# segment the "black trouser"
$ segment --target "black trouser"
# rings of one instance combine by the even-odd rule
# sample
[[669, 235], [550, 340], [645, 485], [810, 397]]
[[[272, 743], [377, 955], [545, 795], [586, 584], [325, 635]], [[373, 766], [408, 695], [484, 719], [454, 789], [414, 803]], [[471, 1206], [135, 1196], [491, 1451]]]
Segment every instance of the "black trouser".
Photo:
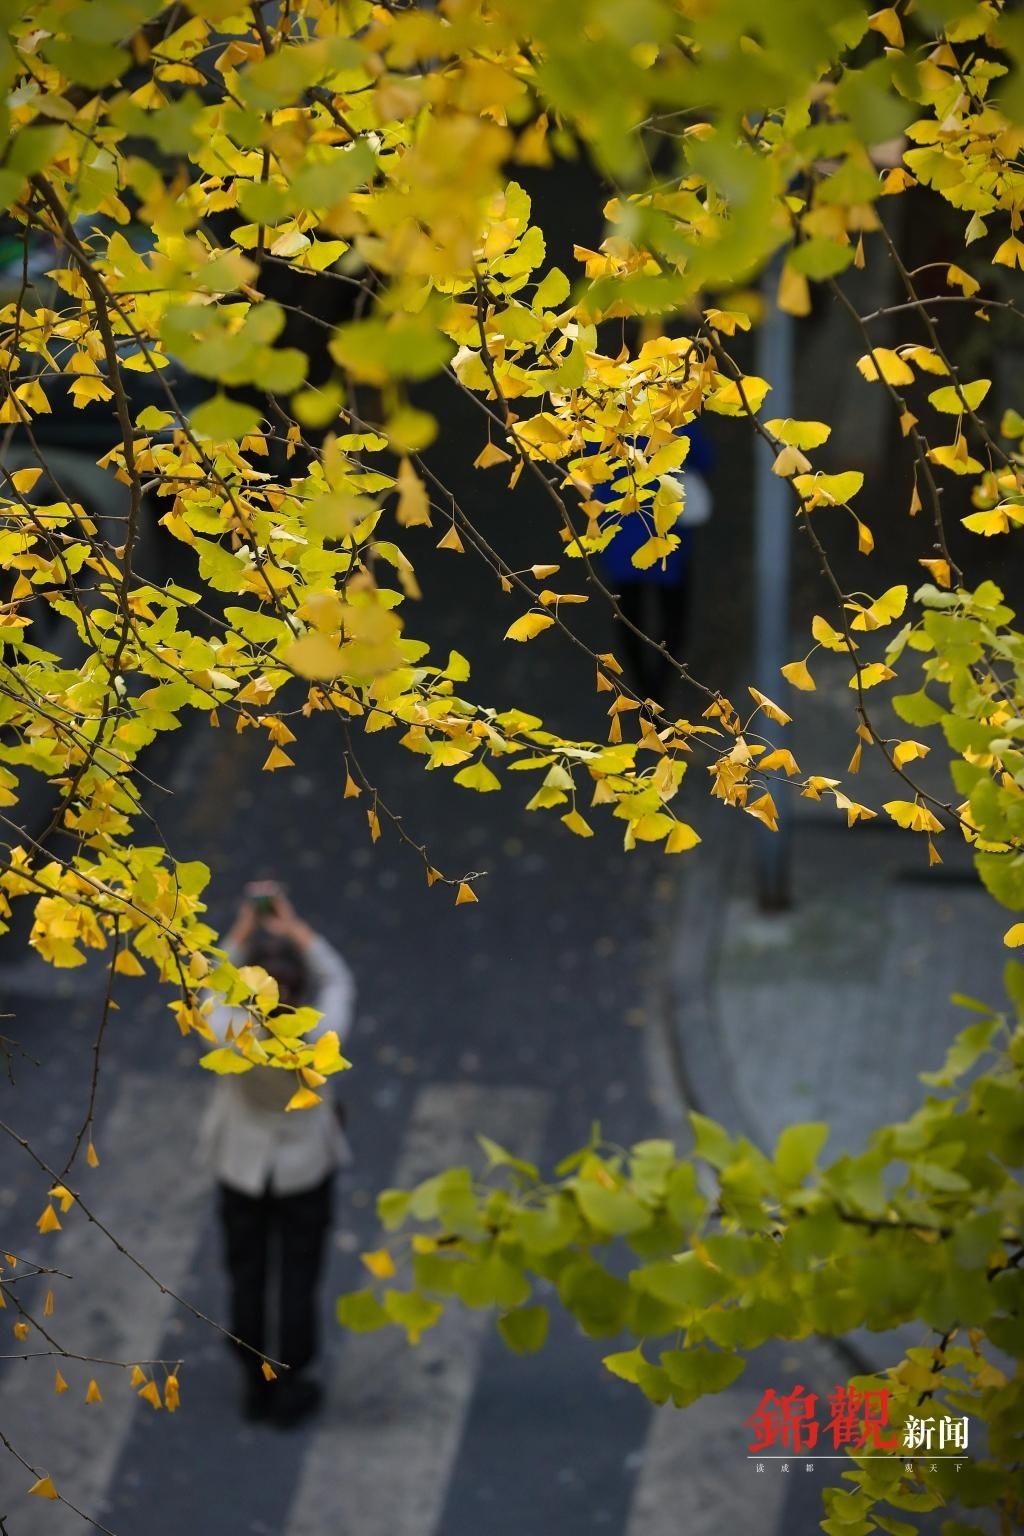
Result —
[[[624, 616], [657, 643], [662, 643], [676, 660], [682, 660], [680, 652], [686, 639], [688, 584], [685, 576], [679, 583], [639, 582], [619, 582], [619, 605]], [[662, 703], [677, 673], [670, 662], [633, 631], [622, 624], [620, 638], [630, 682], [642, 694]]]
[[[331, 1213], [332, 1178], [311, 1189], [287, 1196], [267, 1191], [256, 1198], [221, 1184], [220, 1208], [230, 1286], [231, 1332], [257, 1351], [275, 1356], [296, 1371], [312, 1361], [317, 1347], [318, 1285]], [[259, 1361], [245, 1350], [245, 1363], [259, 1370]]]

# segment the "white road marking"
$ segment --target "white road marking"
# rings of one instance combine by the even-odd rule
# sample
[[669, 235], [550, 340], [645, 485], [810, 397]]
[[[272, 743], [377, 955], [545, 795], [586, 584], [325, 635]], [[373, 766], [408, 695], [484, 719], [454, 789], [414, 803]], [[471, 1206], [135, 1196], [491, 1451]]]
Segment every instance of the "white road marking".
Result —
[[[285, 1536], [321, 1536], [329, 1526], [331, 1536], [431, 1536], [436, 1531], [476, 1376], [481, 1346], [493, 1320], [489, 1311], [471, 1311], [455, 1304], [414, 1350], [397, 1331], [347, 1336], [323, 1421], [306, 1454]], [[551, 1097], [540, 1090], [440, 1084], [426, 1087], [417, 1096], [391, 1183], [404, 1189], [447, 1167], [481, 1162], [475, 1134], [481, 1131], [519, 1156], [537, 1156]]]
[[746, 1458], [749, 1433], [743, 1421], [756, 1410], [759, 1395], [734, 1388], [706, 1397], [682, 1412], [668, 1404], [654, 1410], [625, 1536], [722, 1536], [723, 1532], [749, 1530], [752, 1510], [756, 1508], [758, 1536], [776, 1530], [788, 1485], [785, 1477], [758, 1475]]
[[[193, 1152], [198, 1111], [195, 1099], [161, 1076], [132, 1073], [123, 1076], [115, 1104], [102, 1130], [100, 1168], [78, 1179], [90, 1208], [165, 1285], [178, 1291], [186, 1280], [212, 1182]], [[126, 1373], [72, 1361], [35, 1359], [0, 1363], [0, 1421], [22, 1456], [51, 1475], [59, 1491], [85, 1511], [95, 1514], [110, 1483], [137, 1404]], [[159, 1351], [174, 1302], [137, 1271], [81, 1213], [73, 1210], [62, 1218], [64, 1231], [35, 1241], [30, 1256], [65, 1271], [73, 1280], [54, 1280], [55, 1312], [44, 1324], [66, 1350], [118, 1360], [153, 1359]], [[81, 1536], [82, 1522], [62, 1505], [20, 1495], [30, 1478], [4, 1453], [0, 1513], [9, 1512], [16, 1536]], [[104, 1396], [102, 1404], [84, 1406], [86, 1384], [95, 1374]], [[71, 1389], [58, 1397], [52, 1385], [58, 1364]], [[25, 1302], [36, 1315], [42, 1314], [42, 1285]], [[45, 1340], [31, 1334], [25, 1348], [47, 1348]], [[168, 1148], [175, 1148], [173, 1176], [169, 1176]], [[10, 1304], [2, 1317], [12, 1318]]]

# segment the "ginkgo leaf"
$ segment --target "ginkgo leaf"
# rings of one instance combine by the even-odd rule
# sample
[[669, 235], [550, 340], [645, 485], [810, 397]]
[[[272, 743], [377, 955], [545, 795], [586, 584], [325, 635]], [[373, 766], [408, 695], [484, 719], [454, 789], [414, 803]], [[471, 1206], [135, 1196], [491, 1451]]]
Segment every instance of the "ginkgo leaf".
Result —
[[847, 471], [837, 474], [801, 474], [794, 477], [793, 486], [811, 508], [820, 505], [843, 505], [860, 491], [864, 482], [864, 474], [858, 471]]
[[771, 795], [766, 792], [743, 807], [746, 812], [762, 822], [772, 831], [778, 831], [778, 814], [776, 805]]
[[1009, 947], [1019, 947], [1024, 946], [1024, 922], [1019, 922], [1010, 926], [1003, 935], [1003, 943]]
[[132, 1367], [130, 1375], [130, 1385], [136, 1389], [144, 1385], [147, 1378], [141, 1368], [137, 1364]]
[[859, 674], [851, 677], [849, 681], [849, 687], [853, 689], [859, 688], [865, 690], [872, 688], [883, 682], [891, 679], [897, 675], [893, 669], [880, 662], [874, 662], [861, 668]]
[[757, 766], [759, 771], [769, 771], [780, 768], [789, 777], [798, 775], [800, 771], [795, 758], [790, 750], [781, 748], [772, 751], [759, 758]]
[[938, 833], [944, 830], [940, 821], [922, 804], [910, 801], [888, 801], [882, 807], [902, 829]]
[[[888, 589], [866, 608], [859, 609], [850, 623], [851, 630], [870, 631], [883, 627], [902, 615], [908, 598], [908, 589], [906, 585], [899, 584]], [[856, 604], [848, 603], [847, 607], [856, 608]]]
[[19, 494], [28, 495], [33, 489], [43, 473], [42, 467], [29, 467], [12, 472], [9, 477], [11, 483]]
[[279, 746], [274, 746], [262, 765], [263, 771], [271, 772], [294, 766], [294, 761]]
[[772, 472], [781, 477], [789, 477], [795, 474], [808, 472], [811, 468], [811, 463], [800, 449], [794, 446], [786, 446], [779, 452], [772, 465]]
[[285, 1105], [285, 1112], [298, 1111], [312, 1108], [322, 1102], [321, 1096], [308, 1087], [304, 1086], [297, 1088]]
[[55, 1371], [54, 1388], [56, 1394], [61, 1395], [69, 1390], [69, 1386], [59, 1369]]
[[911, 740], [898, 742], [892, 752], [893, 761], [897, 767], [902, 768], [907, 763], [922, 758], [927, 755], [930, 749], [927, 745]]
[[675, 822], [665, 840], [664, 849], [667, 854], [678, 854], [688, 851], [697, 845], [701, 840], [695, 829], [683, 822]]
[[970, 297], [980, 289], [980, 283], [972, 276], [955, 264], [951, 264], [948, 268], [946, 274], [946, 284], [960, 288], [966, 296]]
[[387, 1248], [361, 1253], [360, 1259], [365, 1268], [378, 1279], [385, 1279], [392, 1278], [396, 1273], [396, 1268], [391, 1253]]
[[101, 1391], [95, 1379], [90, 1379], [88, 1385], [85, 1400], [86, 1404], [97, 1404], [102, 1402], [103, 1400]]
[[927, 449], [927, 456], [932, 462], [958, 475], [979, 474], [983, 471], [983, 464], [968, 453], [965, 439], [961, 436], [952, 444]]
[[802, 691], [812, 691], [816, 690], [816, 685], [804, 659], [784, 664], [780, 669], [782, 676], [793, 686]]
[[344, 669], [344, 656], [338, 644], [322, 633], [311, 631], [296, 640], [286, 648], [282, 658], [287, 665], [300, 676], [311, 680], [328, 681], [338, 677]]
[[902, 25], [896, 7], [887, 7], [872, 14], [868, 20], [868, 25], [871, 29], [881, 33], [892, 47], [902, 49], [904, 45], [904, 37]]
[[164, 1386], [164, 1398], [167, 1411], [172, 1414], [180, 1407], [180, 1384], [176, 1373], [172, 1372], [167, 1376]]
[[875, 347], [872, 352], [861, 357], [857, 363], [857, 369], [866, 380], [876, 382], [881, 378], [887, 383], [894, 386], [903, 386], [913, 384], [915, 376], [912, 368], [902, 359], [898, 353], [890, 349]]
[[948, 385], [929, 393], [928, 400], [936, 410], [949, 414], [960, 414], [965, 410], [976, 410], [985, 398], [991, 387], [991, 381], [987, 379], [978, 379], [958, 386]]
[[484, 469], [503, 463], [512, 462], [512, 456], [490, 440], [473, 461], [475, 468]]
[[448, 530], [438, 542], [436, 548], [461, 553], [465, 553], [465, 547], [458, 531], [457, 525], [453, 522]]
[[523, 615], [512, 624], [506, 632], [504, 638], [521, 642], [525, 642], [534, 638], [546, 629], [552, 626], [555, 621], [550, 615], [532, 612]]
[[400, 461], [396, 482], [398, 493], [396, 516], [399, 523], [402, 527], [430, 526], [431, 519], [429, 499], [423, 483], [407, 456]]
[[50, 1476], [42, 1476], [27, 1490], [28, 1494], [51, 1500], [58, 1500], [60, 1496]]
[[1011, 234], [998, 248], [992, 258], [993, 263], [1003, 265], [1011, 268], [1015, 266], [1024, 271], [1024, 242]]
[[36, 1223], [38, 1231], [43, 1234], [61, 1230], [61, 1224], [55, 1210], [51, 1204], [47, 1204]]
[[163, 1407], [159, 1388], [155, 1380], [150, 1379], [137, 1394], [143, 1400], [147, 1402], [156, 1410]]
[[811, 450], [825, 443], [831, 434], [831, 429], [827, 424], [816, 421], [803, 421], [790, 418], [775, 418], [764, 422], [766, 430], [781, 443], [802, 450]]
[[785, 725], [791, 723], [792, 717], [765, 695], [752, 686], [748, 686], [748, 692], [758, 706], [768, 718], [779, 724]]
[[949, 562], [945, 559], [935, 558], [921, 558], [918, 562], [927, 570], [939, 587], [947, 590], [951, 585], [951, 570]]
[[277, 1379], [277, 1374], [267, 1359], [261, 1362], [261, 1372], [265, 1380], [269, 1382]]
[[593, 830], [580, 813], [574, 809], [560, 817], [563, 824], [578, 836], [586, 838], [593, 836]]
[[458, 886], [455, 904], [457, 905], [477, 903], [478, 899], [471, 885], [465, 882], [460, 882]]
[[454, 782], [482, 793], [497, 791], [501, 788], [501, 782], [485, 762], [479, 761], [463, 768], [454, 775]]

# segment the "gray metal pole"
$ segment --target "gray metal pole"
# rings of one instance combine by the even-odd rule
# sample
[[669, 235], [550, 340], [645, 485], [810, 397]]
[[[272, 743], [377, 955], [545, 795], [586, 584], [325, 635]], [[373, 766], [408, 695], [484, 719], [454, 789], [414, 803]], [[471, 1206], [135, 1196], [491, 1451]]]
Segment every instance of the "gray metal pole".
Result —
[[[789, 689], [779, 669], [789, 660], [789, 606], [793, 495], [787, 480], [772, 473], [773, 453], [760, 436], [756, 444], [755, 483], [755, 612], [753, 672], [759, 689], [785, 708]], [[765, 311], [763, 322], [757, 331], [756, 372], [771, 384], [770, 414], [776, 418], [793, 415], [793, 320], [774, 303], [781, 265], [777, 259], [768, 269], [762, 283]], [[757, 826], [755, 854], [757, 902], [762, 911], [781, 911], [790, 906], [790, 859], [791, 813], [788, 795], [773, 796], [778, 808], [778, 831]], [[761, 715], [757, 731], [776, 745], [788, 744], [787, 727], [779, 727]]]

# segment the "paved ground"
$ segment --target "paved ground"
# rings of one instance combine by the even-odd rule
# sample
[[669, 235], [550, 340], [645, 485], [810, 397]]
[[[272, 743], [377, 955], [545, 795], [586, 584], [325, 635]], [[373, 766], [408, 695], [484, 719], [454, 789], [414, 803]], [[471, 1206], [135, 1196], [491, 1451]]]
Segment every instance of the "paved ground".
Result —
[[[989, 992], [992, 960], [983, 900], [969, 884], [908, 884], [909, 842], [878, 831], [847, 838], [815, 816], [794, 833], [796, 915], [766, 923], [751, 912], [748, 821], [700, 804], [706, 843], [681, 882], [644, 849], [624, 858], [613, 828], [584, 843], [522, 811], [514, 796], [475, 797], [370, 739], [366, 762], [415, 829], [429, 830], [435, 863], [489, 871], [480, 905], [458, 910], [427, 888], [392, 838], [371, 849], [361, 806], [339, 802], [341, 762], [330, 724], [314, 721], [288, 774], [262, 776], [254, 738], [202, 733], [186, 738], [162, 766], [177, 792], [162, 817], [173, 847], [212, 864], [214, 917], [222, 924], [243, 881], [268, 874], [286, 877], [296, 902], [349, 956], [360, 990], [348, 1094], [357, 1164], [342, 1180], [325, 1304], [329, 1404], [319, 1425], [290, 1437], [238, 1424], [232, 1373], [218, 1343], [71, 1218], [55, 1253], [77, 1283], [59, 1290], [55, 1323], [88, 1354], [185, 1358], [182, 1413], [155, 1415], [114, 1381], [102, 1406], [81, 1406], [87, 1368], [65, 1370], [74, 1390], [54, 1398], [46, 1362], [0, 1366], [0, 1422], [20, 1449], [119, 1536], [464, 1536], [712, 1536], [733, 1528], [759, 1536], [815, 1531], [823, 1470], [755, 1475], [743, 1423], [766, 1386], [831, 1389], [843, 1366], [822, 1347], [762, 1351], [735, 1390], [683, 1414], [657, 1413], [599, 1367], [600, 1346], [559, 1322], [543, 1355], [526, 1361], [507, 1356], [487, 1319], [461, 1314], [413, 1355], [396, 1340], [346, 1340], [329, 1324], [329, 1298], [359, 1282], [358, 1251], [374, 1244], [373, 1194], [383, 1186], [472, 1154], [478, 1127], [549, 1163], [584, 1140], [596, 1115], [613, 1141], [682, 1131], [671, 1054], [659, 1029], [672, 988], [686, 1074], [701, 1106], [770, 1140], [787, 1118], [830, 1115], [839, 1145], [855, 1142], [874, 1118], [908, 1104], [915, 1071], [936, 1061], [957, 1022], [943, 1007], [952, 985]], [[215, 1316], [224, 1306], [210, 1189], [193, 1149], [207, 1084], [151, 988], [126, 982], [103, 1068], [94, 1206], [169, 1285]], [[42, 1066], [23, 1070], [14, 1094], [0, 1087], [3, 1111], [57, 1162], [80, 1116], [102, 978], [90, 972], [57, 977], [8, 947], [2, 978], [24, 1042]], [[541, 645], [485, 655], [477, 679], [483, 693], [558, 712], [563, 729], [599, 729], [589, 666]], [[430, 600], [436, 644], [474, 650], [474, 629], [494, 623], [495, 594], [460, 568]], [[0, 1461], [0, 1508], [10, 1536], [66, 1536], [77, 1524], [62, 1508], [24, 1497], [21, 1470]], [[7, 1145], [0, 1180], [2, 1230], [31, 1233], [44, 1185]], [[842, 731], [827, 719], [797, 751], [836, 750]], [[540, 557], [533, 508], [521, 529], [523, 564]]]

